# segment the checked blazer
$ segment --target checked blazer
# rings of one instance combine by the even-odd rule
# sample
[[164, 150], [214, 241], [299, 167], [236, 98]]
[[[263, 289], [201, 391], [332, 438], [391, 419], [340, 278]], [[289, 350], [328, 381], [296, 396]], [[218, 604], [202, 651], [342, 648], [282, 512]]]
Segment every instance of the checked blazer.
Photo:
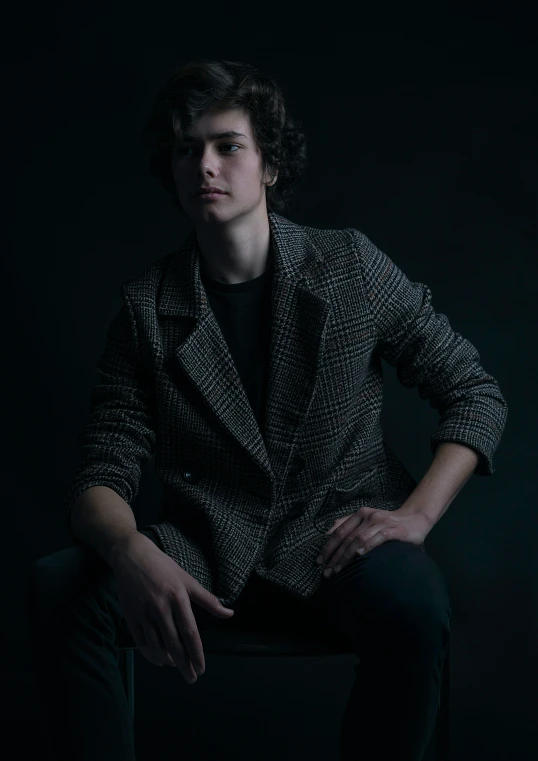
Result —
[[382, 358], [396, 369], [399, 382], [413, 388], [440, 414], [430, 442], [432, 454], [440, 441], [458, 442], [474, 449], [480, 457], [475, 473], [487, 477], [494, 473], [492, 459], [507, 420], [507, 405], [496, 380], [481, 367], [475, 346], [452, 329], [446, 316], [435, 311], [429, 286], [409, 280], [397, 265], [358, 229], [319, 229], [298, 224], [270, 211], [268, 215], [274, 264], [271, 298], [271, 336], [265, 436], [261, 433], [221, 329], [211, 309], [200, 275], [200, 253], [194, 228], [181, 246], [122, 284], [122, 304], [108, 328], [105, 347], [97, 366], [99, 381], [92, 390], [89, 419], [80, 436], [81, 458], [63, 501], [70, 537], [69, 510], [80, 493], [93, 485], [108, 485], [130, 505], [137, 495], [143, 464], [153, 457], [162, 492], [159, 520], [152, 525], [165, 552], [230, 608], [253, 572], [303, 599], [310, 597], [322, 582], [323, 567], [314, 562], [335, 519], [365, 506], [386, 510], [399, 509], [417, 483], [384, 441], [380, 421], [383, 396]]

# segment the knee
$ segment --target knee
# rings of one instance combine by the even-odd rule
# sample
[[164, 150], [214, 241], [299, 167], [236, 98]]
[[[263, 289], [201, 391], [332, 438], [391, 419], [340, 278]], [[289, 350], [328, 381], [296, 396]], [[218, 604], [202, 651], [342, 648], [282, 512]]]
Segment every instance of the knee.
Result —
[[410, 599], [395, 605], [385, 623], [385, 631], [393, 647], [396, 641], [410, 655], [427, 659], [437, 658], [440, 652], [444, 652], [450, 640], [450, 620], [451, 612], [447, 597], [433, 595], [425, 599]]
[[448, 591], [441, 571], [433, 559], [425, 553], [416, 551], [412, 548], [403, 546], [395, 548], [394, 552], [400, 551], [398, 557], [400, 563], [395, 564], [390, 573], [384, 573], [382, 580], [384, 590], [377, 596], [379, 601], [377, 611], [380, 616], [380, 624], [387, 633], [390, 642], [400, 641], [405, 642], [407, 647], [416, 648], [423, 653], [436, 652], [447, 645], [450, 637], [450, 626], [451, 610]]
[[26, 606], [33, 616], [48, 615], [52, 609], [57, 607], [85, 590], [92, 579], [98, 578], [102, 568], [96, 566], [96, 562], [92, 554], [82, 547], [70, 547], [42, 557], [30, 564], [25, 573], [24, 587]]
[[408, 601], [407, 603], [399, 607], [399, 616], [403, 623], [411, 627], [417, 634], [422, 630], [426, 632], [430, 631], [435, 632], [449, 628], [451, 612], [447, 597], [444, 596], [440, 597], [432, 595], [426, 599], [422, 598]]

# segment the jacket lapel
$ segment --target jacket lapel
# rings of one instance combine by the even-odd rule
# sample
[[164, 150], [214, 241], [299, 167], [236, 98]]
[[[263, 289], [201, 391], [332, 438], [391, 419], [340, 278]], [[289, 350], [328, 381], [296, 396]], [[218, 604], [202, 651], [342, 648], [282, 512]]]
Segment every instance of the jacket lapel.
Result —
[[157, 301], [157, 313], [159, 317], [185, 318], [194, 323], [192, 329], [174, 351], [176, 363], [235, 442], [255, 461], [262, 470], [278, 481], [287, 470], [301, 426], [310, 406], [316, 383], [316, 371], [320, 364], [323, 351], [323, 337], [331, 303], [324, 293], [314, 287], [310, 278], [323, 261], [304, 227], [274, 213], [268, 213], [274, 257], [270, 366], [266, 406], [266, 437], [264, 441], [226, 342], [210, 306], [200, 276], [200, 257], [194, 228], [177, 254], [167, 263]]

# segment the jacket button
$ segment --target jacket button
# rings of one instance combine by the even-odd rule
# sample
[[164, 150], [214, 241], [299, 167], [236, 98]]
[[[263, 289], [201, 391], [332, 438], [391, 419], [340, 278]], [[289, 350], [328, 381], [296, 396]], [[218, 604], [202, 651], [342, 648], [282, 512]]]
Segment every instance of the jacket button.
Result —
[[197, 484], [200, 479], [199, 475], [193, 472], [187, 471], [183, 471], [182, 474], [182, 478], [187, 482], [193, 484]]
[[305, 465], [305, 461], [302, 456], [297, 454], [293, 457], [292, 462], [289, 473], [290, 476], [296, 476], [304, 470]]
[[289, 518], [294, 518], [298, 517], [303, 514], [307, 506], [307, 502], [303, 501], [299, 501], [293, 505], [288, 514]]

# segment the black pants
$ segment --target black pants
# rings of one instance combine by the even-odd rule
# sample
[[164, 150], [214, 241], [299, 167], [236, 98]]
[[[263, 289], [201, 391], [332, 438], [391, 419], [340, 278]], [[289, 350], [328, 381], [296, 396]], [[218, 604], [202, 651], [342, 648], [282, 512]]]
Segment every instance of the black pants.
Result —
[[[253, 574], [233, 607], [235, 614], [230, 620], [218, 619], [194, 603], [192, 608], [199, 627], [212, 626], [239, 627], [249, 625], [280, 628], [294, 618], [315, 627], [321, 620], [351, 639], [359, 660], [355, 666], [356, 678], [345, 709], [340, 734], [340, 761], [421, 761], [434, 729], [440, 694], [443, 660], [450, 636], [449, 623], [451, 612], [447, 591], [440, 569], [423, 547], [391, 539], [354, 560], [323, 583], [310, 600], [302, 601]], [[79, 546], [40, 559], [32, 565], [27, 580], [32, 666], [47, 726], [50, 758], [59, 761], [135, 761], [133, 724], [120, 674], [115, 639], [122, 617], [112, 570], [96, 552]], [[141, 530], [159, 546], [158, 539], [149, 528]]]

